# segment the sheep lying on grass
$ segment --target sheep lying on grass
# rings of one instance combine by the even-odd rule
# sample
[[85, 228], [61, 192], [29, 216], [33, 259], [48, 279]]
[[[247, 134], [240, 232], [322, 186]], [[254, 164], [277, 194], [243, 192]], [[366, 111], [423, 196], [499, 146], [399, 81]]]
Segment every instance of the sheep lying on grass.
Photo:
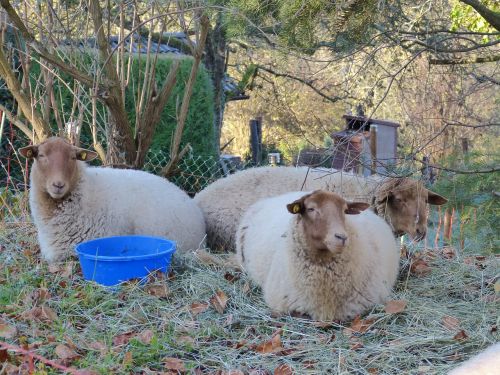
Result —
[[374, 210], [390, 224], [395, 235], [409, 234], [414, 240], [420, 240], [425, 237], [427, 225], [427, 204], [443, 205], [447, 200], [439, 195], [426, 189], [421, 181], [405, 178], [365, 178], [348, 173], [327, 171], [317, 171], [304, 167], [261, 167], [246, 170], [216, 181], [197, 194], [194, 198], [204, 213], [207, 229], [207, 245], [213, 249], [234, 249], [236, 230], [240, 219], [246, 209], [257, 200], [293, 191], [306, 191], [320, 189], [337, 192], [347, 199], [362, 201], [373, 204]]
[[500, 343], [496, 343], [477, 355], [468, 360], [450, 372], [449, 375], [498, 375], [500, 372]]
[[98, 156], [95, 152], [74, 147], [62, 138], [53, 137], [38, 145], [25, 147], [19, 150], [22, 155], [30, 159], [34, 159], [30, 177], [30, 203], [32, 215], [37, 228], [42, 255], [50, 262], [61, 260], [72, 254], [74, 245], [82, 241], [94, 238], [115, 235], [139, 234], [163, 236], [176, 241], [180, 251], [198, 248], [205, 235], [205, 225], [201, 210], [184, 192], [175, 185], [160, 177], [141, 171], [91, 167], [82, 162], [91, 160]]
[[382, 303], [389, 295], [398, 275], [399, 255], [395, 239], [387, 223], [371, 211], [361, 212], [370, 206], [366, 203], [348, 203], [339, 194], [323, 191], [315, 191], [311, 193], [294, 192], [258, 201], [247, 210], [240, 223], [236, 237], [237, 259], [255, 282], [262, 287], [265, 301], [272, 310], [285, 313], [293, 311], [308, 314], [315, 320], [349, 319], [378, 303]]

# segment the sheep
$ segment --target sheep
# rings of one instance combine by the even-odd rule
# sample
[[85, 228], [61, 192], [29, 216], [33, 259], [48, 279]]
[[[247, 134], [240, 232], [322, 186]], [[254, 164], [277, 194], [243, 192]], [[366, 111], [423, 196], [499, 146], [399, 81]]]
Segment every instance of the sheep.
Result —
[[405, 178], [362, 177], [352, 174], [329, 170], [314, 170], [307, 167], [258, 167], [239, 172], [214, 182], [201, 191], [194, 198], [204, 213], [207, 229], [207, 245], [214, 250], [234, 250], [235, 236], [238, 223], [244, 211], [253, 203], [262, 198], [270, 197], [292, 191], [323, 189], [336, 192], [351, 200], [359, 200], [372, 204], [378, 215], [384, 217], [391, 226], [395, 235], [400, 236], [407, 233], [416, 241], [425, 238], [427, 223], [427, 204], [441, 205], [447, 202], [446, 198], [426, 189], [421, 181]]
[[498, 375], [500, 372], [500, 343], [496, 343], [477, 355], [466, 361], [458, 367], [449, 372], [449, 375]]
[[101, 167], [88, 167], [84, 161], [90, 161], [97, 157], [97, 153], [70, 145], [65, 139], [52, 137], [37, 145], [24, 147], [19, 150], [20, 154], [29, 159], [34, 159], [30, 175], [30, 188], [29, 197], [32, 216], [37, 229], [42, 256], [50, 263], [60, 261], [72, 254], [73, 247], [80, 242], [94, 238], [109, 236], [138, 234], [160, 236], [176, 241], [178, 250], [185, 251], [198, 248], [204, 241], [205, 233], [205, 225], [202, 211], [191, 198], [174, 184], [160, 177], [142, 171], [105, 168]]
[[399, 256], [396, 241], [388, 224], [381, 218], [370, 211], [361, 212], [370, 206], [363, 202], [347, 202], [338, 194], [320, 190], [312, 192], [293, 192], [258, 201], [246, 211], [238, 227], [236, 238], [236, 259], [253, 280], [262, 288], [265, 301], [272, 310], [281, 313], [296, 312], [306, 314], [317, 320], [346, 320], [362, 313], [374, 305], [385, 301], [390, 294], [398, 274]]

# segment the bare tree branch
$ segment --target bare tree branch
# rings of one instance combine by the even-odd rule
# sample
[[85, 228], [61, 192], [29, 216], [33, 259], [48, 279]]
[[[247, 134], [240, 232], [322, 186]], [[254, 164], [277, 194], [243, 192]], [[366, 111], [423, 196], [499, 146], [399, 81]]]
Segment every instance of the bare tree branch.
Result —
[[493, 55], [489, 56], [481, 57], [477, 56], [473, 56], [461, 58], [442, 58], [436, 59], [430, 58], [428, 62], [432, 65], [456, 65], [469, 64], [484, 63], [498, 61], [500, 60], [500, 55]]
[[461, 2], [470, 6], [478, 13], [492, 26], [497, 30], [500, 31], [500, 12], [496, 12], [490, 9], [477, 0], [460, 0]]
[[12, 123], [19, 129], [33, 142], [35, 142], [35, 139], [33, 139], [33, 132], [26, 123], [19, 119], [19, 117], [13, 114], [12, 113], [9, 109], [7, 109], [4, 105], [0, 104], [0, 111], [2, 111], [6, 116], [8, 120]]
[[3, 50], [0, 45], [0, 75], [4, 80], [15, 99], [18, 103], [21, 110], [24, 115], [32, 125], [36, 135], [35, 141], [41, 141], [47, 138], [51, 135], [51, 130], [49, 124], [45, 121], [43, 119], [38, 111], [33, 105], [31, 99], [22, 89], [19, 81], [11, 69]]

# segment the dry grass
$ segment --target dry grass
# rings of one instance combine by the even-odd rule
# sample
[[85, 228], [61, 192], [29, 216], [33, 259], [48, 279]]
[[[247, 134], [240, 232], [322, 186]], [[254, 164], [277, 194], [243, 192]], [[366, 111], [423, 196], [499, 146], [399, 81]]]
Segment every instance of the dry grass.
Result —
[[[170, 279], [159, 278], [142, 287], [132, 282], [113, 292], [82, 280], [77, 262], [67, 263], [55, 270], [39, 260], [38, 247], [33, 226], [27, 222], [5, 223], [0, 226], [0, 316], [5, 326], [17, 328], [17, 333], [4, 341], [14, 344], [31, 344], [39, 355], [100, 373], [151, 373], [172, 371], [173, 366], [163, 359], [172, 357], [181, 359], [187, 373], [215, 373], [219, 371], [239, 370], [245, 373], [258, 369], [263, 373], [273, 373], [278, 366], [285, 364], [297, 374], [402, 374], [442, 374], [466, 358], [499, 340], [498, 325], [499, 298], [495, 294], [493, 285], [498, 279], [499, 257], [446, 259], [440, 252], [425, 255], [422, 262], [412, 256], [413, 270], [422, 274], [420, 278], [403, 271], [392, 299], [408, 301], [404, 311], [396, 314], [386, 314], [383, 306], [376, 306], [351, 328], [351, 322], [323, 324], [302, 317], [276, 316], [264, 305], [260, 291], [246, 277], [232, 270], [200, 263], [193, 255], [176, 256]], [[209, 301], [217, 291], [222, 291], [229, 299], [221, 314]], [[55, 349], [61, 343], [78, 354], [76, 359], [61, 360]], [[200, 302], [209, 304], [206, 310], [196, 315], [191, 304]], [[17, 366], [23, 358], [11, 356]], [[53, 372], [49, 366], [44, 371]]]

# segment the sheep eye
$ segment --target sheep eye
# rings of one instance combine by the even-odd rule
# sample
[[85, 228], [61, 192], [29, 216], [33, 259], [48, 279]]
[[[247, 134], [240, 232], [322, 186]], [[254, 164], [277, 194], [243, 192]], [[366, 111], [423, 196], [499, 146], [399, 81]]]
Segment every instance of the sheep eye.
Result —
[[312, 212], [316, 209], [313, 208], [307, 208], [307, 212]]
[[43, 154], [38, 154], [38, 157], [45, 157], [45, 155]]

